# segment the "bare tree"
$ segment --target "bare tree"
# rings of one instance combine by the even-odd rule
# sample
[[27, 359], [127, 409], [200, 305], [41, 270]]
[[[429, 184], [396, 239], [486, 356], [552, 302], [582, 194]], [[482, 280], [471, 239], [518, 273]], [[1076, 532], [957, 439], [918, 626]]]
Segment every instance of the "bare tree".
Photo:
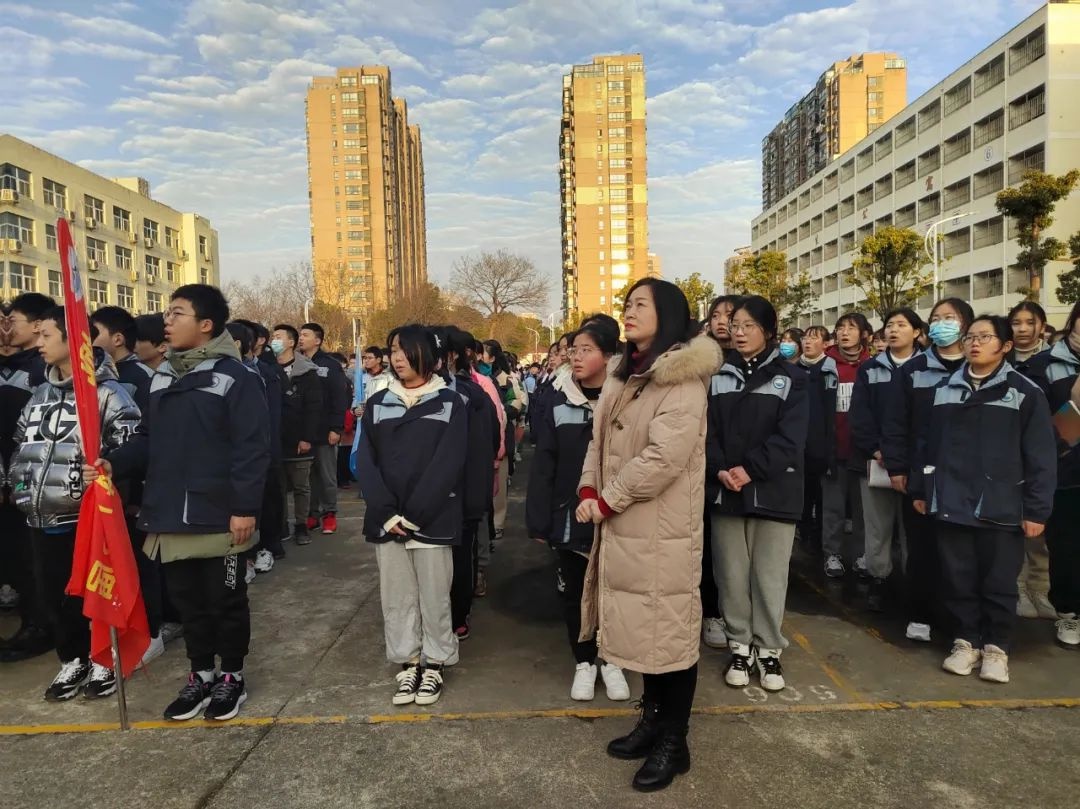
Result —
[[284, 268], [273, 268], [266, 277], [256, 276], [247, 281], [234, 280], [226, 283], [223, 288], [233, 316], [249, 319], [271, 327], [277, 323], [288, 323], [298, 326], [303, 322], [304, 303], [314, 297], [314, 280], [310, 264], [299, 262]]
[[512, 309], [530, 309], [541, 308], [547, 301], [549, 293], [549, 280], [542, 277], [531, 260], [501, 249], [493, 253], [483, 251], [478, 257], [464, 256], [456, 261], [451, 272], [451, 286], [454, 292], [459, 293], [487, 317], [496, 317]]

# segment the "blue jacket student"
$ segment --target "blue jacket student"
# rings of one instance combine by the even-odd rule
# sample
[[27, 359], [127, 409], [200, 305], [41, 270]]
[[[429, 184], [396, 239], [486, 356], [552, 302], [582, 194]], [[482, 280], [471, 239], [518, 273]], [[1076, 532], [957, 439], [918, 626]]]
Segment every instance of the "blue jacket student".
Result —
[[[1026, 375], [1039, 386], [1046, 396], [1052, 414], [1059, 412], [1064, 407], [1069, 407], [1072, 387], [1080, 373], [1080, 358], [1069, 346], [1067, 340], [1062, 340], [1046, 351], [1042, 352], [1028, 360]], [[1058, 489], [1080, 488], [1080, 449], [1070, 447], [1067, 443], [1059, 441], [1058, 452]]]
[[[730, 358], [712, 378], [708, 403], [709, 428], [706, 449], [706, 500], [715, 512], [794, 522], [802, 517], [804, 492], [804, 456], [808, 425], [807, 376], [802, 369], [783, 360], [774, 344], [766, 349], [767, 354], [748, 374], [740, 358]], [[742, 465], [752, 481], [739, 492], [727, 490], [718, 479], [718, 472]]]
[[838, 385], [838, 376], [835, 359], [825, 356], [820, 362], [810, 363], [800, 360], [797, 366], [806, 370], [807, 376], [807, 387], [808, 426], [805, 453], [805, 464], [807, 472], [820, 476], [834, 469], [836, 462], [835, 416]]
[[[850, 468], [865, 476], [869, 462], [876, 452], [882, 452], [883, 438], [883, 427], [887, 412], [892, 408], [895, 397], [902, 395], [901, 378], [902, 365], [897, 365], [887, 350], [861, 364], [857, 372], [848, 418], [851, 429], [852, 453], [849, 464]], [[907, 362], [913, 361], [916, 357], [910, 357]]]
[[[410, 407], [390, 388], [372, 395], [365, 408], [357, 451], [358, 477], [366, 504], [363, 531], [368, 541], [375, 543], [412, 539], [431, 545], [453, 545], [459, 543], [463, 519], [463, 472], [467, 449], [467, 418], [465, 406], [457, 392], [444, 387], [423, 397]], [[418, 526], [407, 538], [387, 533], [385, 525], [397, 516], [403, 517], [401, 523]]]
[[498, 453], [500, 426], [494, 404], [484, 391], [465, 374], [459, 374], [450, 377], [449, 389], [458, 393], [466, 409], [467, 444], [463, 483], [463, 514], [465, 522], [479, 522], [491, 507], [494, 488], [494, 461]]
[[1045, 524], [1052, 511], [1057, 471], [1056, 442], [1045, 397], [1039, 387], [1004, 362], [999, 370], [975, 390], [965, 376], [964, 368], [953, 373], [946, 383], [935, 389], [924, 459], [923, 499], [927, 500], [927, 512], [942, 521], [970, 527], [1020, 528], [1024, 520]]

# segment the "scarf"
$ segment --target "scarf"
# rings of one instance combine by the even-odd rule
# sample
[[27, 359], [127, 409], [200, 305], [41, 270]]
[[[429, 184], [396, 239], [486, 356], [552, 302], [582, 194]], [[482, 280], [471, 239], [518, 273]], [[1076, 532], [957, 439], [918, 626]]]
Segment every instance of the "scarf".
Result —
[[827, 356], [823, 353], [815, 358], [810, 358], [803, 354], [800, 358], [800, 363], [811, 366], [816, 365], [822, 362]]
[[392, 379], [388, 389], [401, 400], [407, 409], [411, 408], [425, 396], [433, 394], [446, 387], [446, 383], [439, 375], [434, 375], [424, 384], [415, 388], [407, 388], [396, 378]]
[[853, 350], [845, 350], [837, 344], [837, 351], [843, 360], [850, 364], [858, 364], [862, 358], [864, 350], [861, 345]]
[[178, 377], [182, 377], [191, 371], [202, 362], [211, 359], [218, 359], [224, 357], [231, 357], [241, 361], [241, 356], [229, 331], [223, 331], [221, 335], [214, 338], [204, 345], [191, 349], [180, 351], [169, 350], [166, 356], [168, 363], [176, 373]]

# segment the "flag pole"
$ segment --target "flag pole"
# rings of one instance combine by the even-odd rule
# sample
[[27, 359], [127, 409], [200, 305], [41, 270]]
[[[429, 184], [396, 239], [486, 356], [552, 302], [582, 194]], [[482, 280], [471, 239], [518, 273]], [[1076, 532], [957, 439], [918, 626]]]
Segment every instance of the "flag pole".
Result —
[[117, 679], [117, 692], [120, 727], [123, 732], [130, 729], [128, 718], [124, 677], [120, 654], [118, 634], [115, 626], [109, 627], [112, 650], [114, 675]]

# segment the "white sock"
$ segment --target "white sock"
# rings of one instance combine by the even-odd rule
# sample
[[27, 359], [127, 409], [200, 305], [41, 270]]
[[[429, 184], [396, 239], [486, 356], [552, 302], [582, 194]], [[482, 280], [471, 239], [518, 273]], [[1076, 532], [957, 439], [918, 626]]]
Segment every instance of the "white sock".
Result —
[[215, 679], [215, 674], [214, 670], [201, 670], [194, 673], [205, 683], [213, 683]]

